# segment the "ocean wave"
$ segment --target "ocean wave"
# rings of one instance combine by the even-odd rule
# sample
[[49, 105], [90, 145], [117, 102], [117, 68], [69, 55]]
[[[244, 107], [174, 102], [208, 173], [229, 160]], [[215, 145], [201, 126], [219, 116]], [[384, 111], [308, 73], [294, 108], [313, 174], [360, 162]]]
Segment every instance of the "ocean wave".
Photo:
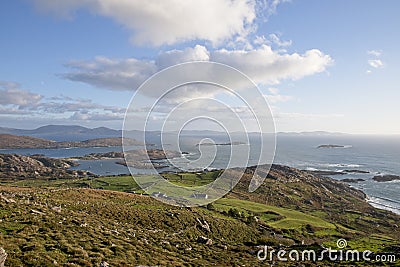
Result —
[[394, 200], [389, 198], [383, 197], [373, 196], [369, 196], [368, 200], [370, 199], [376, 201], [382, 200], [385, 201], [395, 203], [400, 205], [400, 201]]
[[367, 202], [373, 206], [377, 208], [379, 208], [391, 211], [397, 214], [400, 214], [400, 202], [398, 202], [398, 201], [386, 198], [373, 196], [368, 196], [367, 198]]
[[326, 169], [320, 168], [306, 167], [305, 170], [310, 171], [318, 171], [333, 172], [337, 172], [339, 173], [344, 171], [342, 170], [336, 170]]
[[354, 164], [338, 163], [322, 163], [317, 165], [320, 165], [318, 166], [330, 167], [347, 168], [359, 168], [363, 166], [364, 165], [358, 164]]

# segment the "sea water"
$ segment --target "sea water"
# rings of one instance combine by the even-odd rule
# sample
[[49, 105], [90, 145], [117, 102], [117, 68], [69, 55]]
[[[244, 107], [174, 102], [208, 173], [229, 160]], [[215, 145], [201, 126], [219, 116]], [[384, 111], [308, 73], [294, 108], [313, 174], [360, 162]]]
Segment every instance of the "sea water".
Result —
[[[332, 178], [340, 180], [347, 178], [365, 180], [360, 182], [350, 184], [354, 187], [360, 189], [367, 194], [369, 202], [374, 206], [400, 213], [400, 181], [382, 182], [377, 182], [372, 179], [375, 175], [393, 174], [400, 175], [400, 136], [338, 135], [298, 135], [278, 134], [277, 139], [274, 163], [285, 165], [305, 170], [317, 170], [334, 171], [355, 170], [366, 171], [370, 173], [349, 173], [331, 176]], [[198, 142], [205, 137], [195, 136], [185, 136], [180, 139], [180, 148], [182, 152], [187, 152], [182, 157], [174, 159], [169, 163], [178, 165], [191, 160], [195, 160], [201, 157], [210, 157], [208, 169], [224, 169], [231, 157], [231, 146], [221, 145], [216, 145], [216, 153], [207, 153], [207, 150], [215, 150], [210, 146], [203, 146], [200, 153]], [[46, 156], [60, 158], [81, 156], [91, 153], [101, 153], [115, 151], [122, 151], [122, 147], [103, 147], [97, 148], [47, 149], [24, 149], [0, 150], [0, 153], [13, 153], [26, 155], [41, 154]], [[108, 160], [78, 161], [81, 165], [73, 169], [84, 169], [99, 175], [129, 174], [129, 170], [124, 166], [116, 164], [119, 159], [106, 159]], [[245, 165], [250, 166], [262, 163], [258, 161], [259, 153], [257, 149], [250, 149], [250, 154], [238, 152], [234, 157], [239, 159], [238, 162], [245, 162]], [[249, 138], [249, 144], [236, 145], [235, 151], [240, 151], [242, 146], [243, 151], [248, 151], [248, 146], [258, 149], [261, 145], [261, 140], [257, 138]], [[224, 137], [212, 136], [216, 143], [223, 143], [229, 141]], [[316, 148], [325, 144], [341, 145], [341, 148]], [[132, 169], [135, 173], [148, 173], [148, 170]], [[155, 148], [161, 148], [161, 144], [156, 144]], [[263, 149], [273, 149], [264, 145]], [[168, 143], [163, 148], [168, 149]], [[135, 149], [135, 147], [128, 148]]]

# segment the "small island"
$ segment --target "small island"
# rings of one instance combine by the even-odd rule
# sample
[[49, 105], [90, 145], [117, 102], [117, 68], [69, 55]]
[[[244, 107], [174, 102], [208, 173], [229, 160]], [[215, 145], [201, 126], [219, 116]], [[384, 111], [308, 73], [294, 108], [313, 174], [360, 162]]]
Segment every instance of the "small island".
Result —
[[158, 169], [170, 166], [163, 162], [164, 160], [179, 157], [181, 156], [181, 153], [175, 151], [156, 149], [151, 149], [149, 150], [131, 150], [124, 153], [125, 159], [117, 162], [116, 163], [121, 165], [128, 166], [140, 169], [149, 169], [154, 168]]
[[361, 182], [366, 180], [360, 178], [356, 179], [346, 178], [341, 180], [343, 182], [352, 183], [356, 183]]
[[227, 142], [229, 143], [202, 143], [196, 144], [196, 146], [204, 145], [205, 146], [223, 146], [240, 145], [246, 145], [246, 143], [237, 141], [231, 143]]
[[391, 181], [400, 180], [400, 176], [396, 175], [379, 175], [381, 176], [377, 175], [379, 176], [375, 176], [372, 178], [374, 181], [381, 182], [387, 182]]
[[342, 145], [328, 144], [322, 144], [324, 145], [320, 145], [316, 148], [343, 148], [346, 146]]

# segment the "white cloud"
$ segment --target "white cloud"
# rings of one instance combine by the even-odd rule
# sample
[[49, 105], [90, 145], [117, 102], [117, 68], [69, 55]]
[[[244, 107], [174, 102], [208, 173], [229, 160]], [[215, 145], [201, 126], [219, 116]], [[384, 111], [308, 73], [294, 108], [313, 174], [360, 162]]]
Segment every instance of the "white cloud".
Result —
[[268, 90], [271, 94], [275, 95], [279, 94], [279, 89], [277, 88], [272, 87], [268, 88]]
[[371, 59], [367, 61], [369, 62], [368, 63], [371, 67], [376, 68], [382, 68], [384, 66], [383, 62], [379, 59]]
[[66, 79], [83, 82], [94, 86], [111, 90], [134, 90], [144, 81], [153, 74], [163, 68], [182, 62], [203, 60], [204, 61], [213, 61], [226, 64], [242, 71], [257, 83], [266, 85], [271, 84], [276, 84], [283, 80], [288, 79], [295, 80], [324, 71], [334, 62], [331, 57], [316, 49], [309, 50], [302, 54], [294, 53], [292, 54], [273, 51], [270, 46], [264, 45], [257, 49], [249, 50], [230, 50], [222, 49], [210, 51], [203, 46], [198, 45], [193, 48], [187, 48], [183, 50], [175, 50], [164, 52], [159, 54], [157, 59], [153, 61], [145, 60], [140, 60], [132, 58], [126, 59], [111, 59], [103, 57], [98, 57], [91, 61], [77, 61], [69, 63], [65, 66], [73, 68], [73, 71], [62, 75]]
[[[368, 65], [371, 67], [376, 69], [385, 67], [383, 62], [380, 58], [383, 52], [381, 51], [383, 50], [370, 50], [366, 52], [371, 57], [368, 61]], [[365, 72], [368, 74], [371, 74], [373, 70], [369, 69]]]
[[115, 120], [119, 121], [123, 120], [124, 116], [124, 113], [102, 113], [96, 112], [92, 113], [80, 112], [75, 112], [70, 118], [71, 120], [80, 121], [111, 121]]
[[211, 52], [211, 59], [214, 61], [226, 64], [235, 67], [246, 74], [257, 83], [266, 85], [271, 84], [276, 84], [285, 79], [297, 80], [298, 79], [321, 72], [325, 71], [327, 67], [333, 63], [332, 58], [328, 55], [323, 54], [320, 50], [315, 49], [309, 50], [302, 54], [295, 53], [291, 54], [287, 53], [282, 54], [272, 50], [271, 46], [263, 45], [259, 48], [251, 51], [237, 50], [226, 50], [224, 49]]
[[97, 57], [91, 61], [76, 61], [66, 64], [66, 66], [72, 68], [74, 71], [61, 75], [63, 77], [69, 80], [82, 82], [93, 85], [97, 87], [102, 87], [114, 90], [134, 90], [149, 77], [157, 71], [157, 67], [154, 61], [140, 60], [132, 58], [124, 59], [112, 59], [104, 57]]
[[274, 118], [279, 119], [322, 119], [337, 118], [341, 118], [345, 116], [342, 114], [325, 114], [305, 113], [295, 113], [277, 112], [275, 113], [274, 114]]
[[184, 62], [197, 61], [210, 61], [210, 53], [205, 46], [197, 45], [193, 48], [189, 47], [183, 50], [172, 50], [162, 53], [160, 53], [157, 59], [157, 68], [162, 69], [169, 66]]
[[290, 0], [264, 0], [264, 3], [266, 11], [268, 16], [276, 13], [276, 10], [279, 5], [286, 2], [290, 2]]
[[293, 98], [292, 96], [286, 95], [265, 95], [269, 103], [274, 104], [282, 102], [286, 102], [292, 100]]
[[379, 57], [382, 55], [382, 50], [370, 50], [366, 52], [368, 53], [367, 54], [372, 56]]
[[[72, 16], [73, 11], [84, 8], [90, 10], [92, 13], [108, 17], [114, 20], [129, 29], [133, 32], [132, 41], [136, 44], [150, 44], [154, 45], [171, 44], [193, 40], [205, 40], [217, 45], [238, 36], [245, 36], [253, 26], [256, 15], [256, 1], [254, 0], [174, 0], [121, 0], [117, 1], [113, 0], [70, 0], [66, 1], [62, 0], [33, 0], [36, 5], [40, 10], [63, 16]], [[270, 5], [271, 10], [275, 10], [280, 1], [274, 0]]]
[[278, 35], [276, 34], [271, 34], [270, 33], [269, 38], [271, 41], [273, 43], [279, 47], [287, 47], [292, 45], [292, 41], [290, 40], [286, 41], [282, 41]]
[[281, 95], [279, 89], [272, 87], [267, 89], [271, 93], [268, 95], [264, 95], [264, 96], [268, 101], [271, 104], [275, 104], [281, 102], [285, 102], [289, 101], [293, 99], [293, 97], [288, 95]]
[[0, 81], [0, 105], [5, 105], [26, 106], [30, 106], [35, 105], [43, 98], [41, 95], [30, 92], [26, 90], [21, 89], [19, 84], [17, 83], [10, 82]]
[[[82, 120], [103, 120], [108, 121], [113, 120], [122, 119], [125, 113], [125, 109], [120, 107], [110, 106], [94, 103], [88, 99], [76, 99], [64, 96], [63, 95], [46, 98], [38, 94], [22, 89], [18, 83], [10, 82], [0, 81], [0, 115], [4, 120], [8, 116], [23, 115], [27, 118], [36, 118], [40, 117], [47, 118], [53, 117], [78, 120], [79, 118]], [[69, 117], [68, 116], [73, 113], [73, 115]]]

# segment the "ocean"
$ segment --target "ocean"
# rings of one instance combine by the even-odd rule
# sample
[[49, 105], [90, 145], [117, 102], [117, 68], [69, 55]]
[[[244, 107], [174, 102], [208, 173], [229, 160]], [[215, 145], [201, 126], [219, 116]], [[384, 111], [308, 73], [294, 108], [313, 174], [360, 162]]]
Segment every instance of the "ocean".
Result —
[[[341, 171], [350, 170], [368, 171], [370, 173], [349, 173], [331, 176], [332, 178], [340, 180], [348, 178], [353, 179], [359, 178], [365, 180], [357, 183], [351, 183], [352, 186], [361, 190], [367, 194], [369, 203], [374, 206], [392, 211], [400, 214], [400, 181], [382, 182], [377, 182], [371, 179], [376, 175], [392, 174], [400, 176], [400, 136], [338, 135], [298, 135], [282, 134], [277, 136], [276, 150], [274, 163], [285, 165], [305, 170]], [[225, 168], [230, 157], [231, 149], [230, 145], [204, 146], [200, 151], [197, 145], [203, 137], [197, 136], [183, 136], [180, 140], [180, 150], [188, 153], [182, 157], [171, 160], [172, 165], [183, 166], [190, 160], [205, 159], [208, 168], [214, 168], [218, 169]], [[66, 157], [81, 156], [91, 153], [98, 153], [114, 151], [122, 151], [122, 147], [107, 147], [105, 148], [82, 148], [60, 149], [26, 149], [0, 150], [0, 153], [12, 153], [28, 155], [37, 154], [43, 154], [47, 156], [61, 158]], [[112, 175], [129, 173], [128, 168], [114, 163], [118, 160], [112, 159], [111, 160], [79, 161], [81, 165], [74, 169], [84, 169], [99, 175]], [[249, 161], [246, 161], [247, 157], [248, 144], [235, 145], [235, 158], [239, 158], [238, 162], [246, 162], [247, 167], [258, 163], [258, 151], [250, 149]], [[250, 138], [250, 147], [260, 148], [259, 138]], [[325, 144], [341, 145], [341, 148], [316, 148]], [[213, 137], [216, 143], [224, 143], [228, 140], [224, 137]], [[140, 169], [132, 169], [137, 173], [149, 173], [152, 171]], [[164, 148], [169, 149], [168, 143]], [[243, 149], [243, 153], [237, 152]], [[135, 149], [134, 146], [128, 149]]]

